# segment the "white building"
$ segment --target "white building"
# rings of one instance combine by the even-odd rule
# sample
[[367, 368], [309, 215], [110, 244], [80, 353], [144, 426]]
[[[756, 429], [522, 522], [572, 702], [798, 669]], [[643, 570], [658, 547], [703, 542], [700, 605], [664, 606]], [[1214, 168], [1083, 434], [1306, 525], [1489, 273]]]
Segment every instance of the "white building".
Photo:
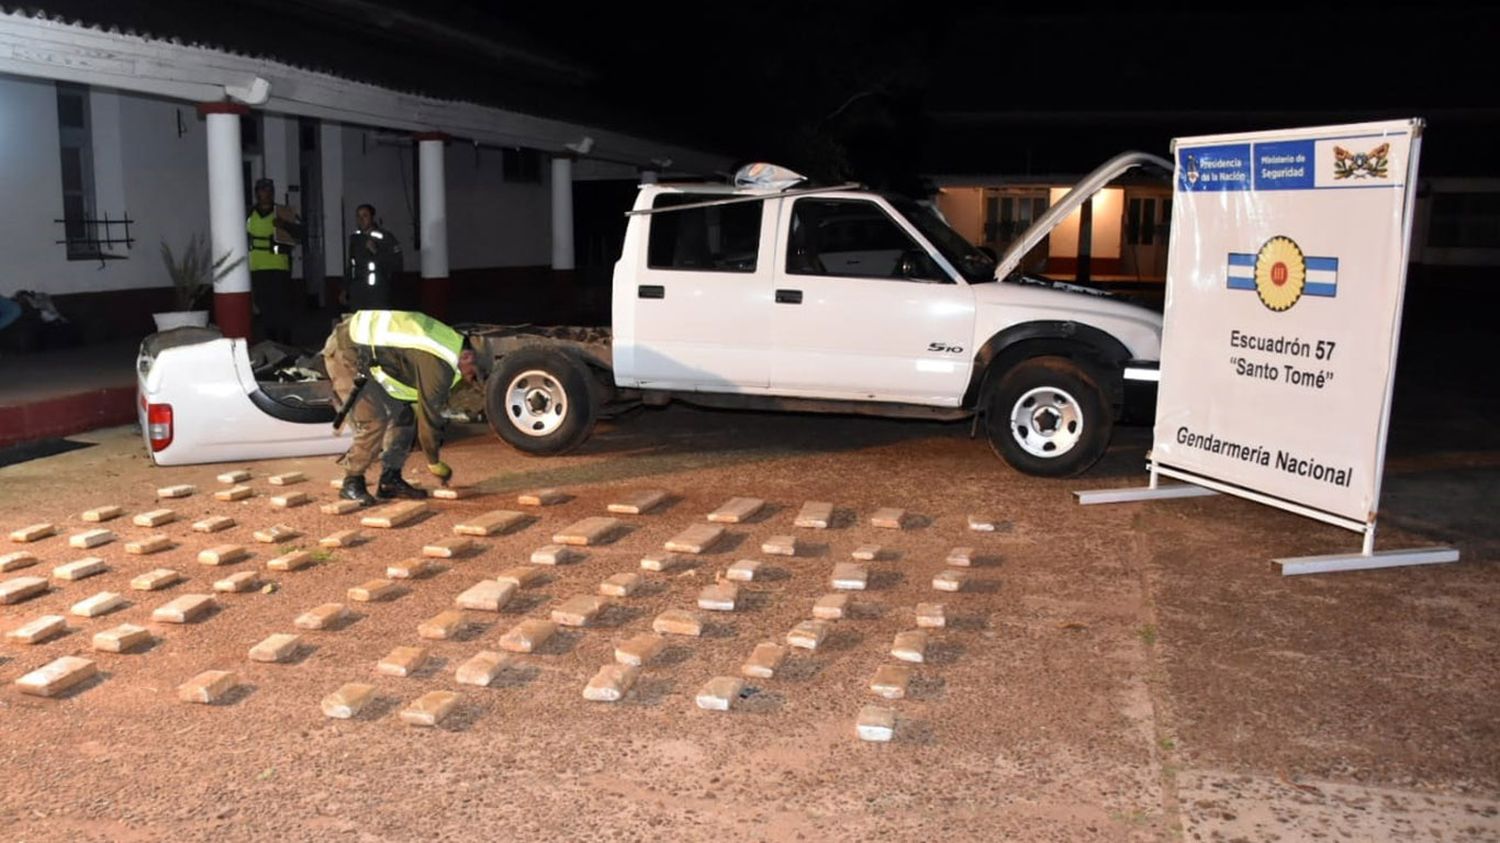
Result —
[[[139, 336], [149, 331], [151, 311], [172, 309], [170, 285], [159, 252], [163, 241], [179, 250], [195, 232], [211, 238], [213, 254], [244, 255], [248, 187], [261, 176], [275, 180], [277, 201], [297, 209], [308, 227], [307, 244], [297, 251], [293, 276], [304, 279], [311, 297], [326, 298], [329, 279], [343, 275], [344, 245], [357, 204], [375, 204], [384, 225], [406, 244], [406, 270], [420, 274], [420, 303], [442, 316], [450, 299], [501, 293], [475, 285], [543, 282], [574, 269], [574, 183], [649, 178], [669, 159], [675, 172], [712, 173], [729, 165], [723, 157], [583, 125], [462, 102], [435, 99], [210, 48], [16, 14], [0, 14], [0, 194], [8, 199], [0, 246], [7, 258], [0, 276], [0, 292], [45, 291], [92, 338]], [[227, 333], [242, 334], [248, 317], [249, 271], [242, 265], [215, 286], [215, 319]]]

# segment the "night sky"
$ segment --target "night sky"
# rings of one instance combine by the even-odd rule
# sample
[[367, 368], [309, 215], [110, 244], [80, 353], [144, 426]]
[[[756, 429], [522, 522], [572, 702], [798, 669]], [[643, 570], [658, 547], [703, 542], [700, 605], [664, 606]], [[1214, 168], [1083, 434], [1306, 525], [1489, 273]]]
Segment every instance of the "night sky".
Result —
[[174, 0], [53, 1], [26, 5], [71, 18], [208, 43], [401, 88], [570, 119], [721, 152], [741, 160], [776, 160], [829, 179], [853, 177], [881, 186], [908, 186], [917, 174], [1076, 174], [1125, 147], [1164, 153], [1172, 136], [1413, 116], [1428, 118], [1423, 171], [1430, 175], [1500, 175], [1500, 103], [1492, 54], [1500, 37], [1500, 11], [1439, 3], [1392, 8], [1348, 3], [1324, 10], [1241, 6], [1231, 13], [1158, 3], [1139, 11], [1088, 11], [1087, 4], [919, 3], [850, 2], [602, 4], [357, 0], [250, 0], [212, 4]]

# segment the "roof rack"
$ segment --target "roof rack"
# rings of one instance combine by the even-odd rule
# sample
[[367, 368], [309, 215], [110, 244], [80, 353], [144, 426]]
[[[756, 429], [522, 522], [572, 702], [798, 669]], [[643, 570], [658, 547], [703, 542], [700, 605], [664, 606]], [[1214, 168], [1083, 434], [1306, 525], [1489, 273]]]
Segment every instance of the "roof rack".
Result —
[[798, 190], [785, 190], [776, 192], [734, 196], [729, 198], [705, 201], [660, 208], [636, 209], [625, 212], [625, 216], [647, 215], [726, 205], [763, 201], [769, 198], [784, 198], [845, 190], [861, 190], [865, 187], [858, 183], [851, 182], [838, 185], [815, 187]]

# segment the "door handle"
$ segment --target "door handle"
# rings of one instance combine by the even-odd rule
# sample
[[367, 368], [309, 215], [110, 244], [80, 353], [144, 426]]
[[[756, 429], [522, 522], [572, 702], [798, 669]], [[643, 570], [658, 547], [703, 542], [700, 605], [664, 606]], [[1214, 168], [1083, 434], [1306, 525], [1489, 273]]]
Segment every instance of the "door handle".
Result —
[[777, 289], [775, 292], [775, 302], [787, 304], [801, 304], [803, 299], [803, 291], [799, 290], [785, 289]]
[[638, 288], [638, 297], [644, 299], [664, 299], [665, 295], [665, 288], [661, 285], [640, 285]]

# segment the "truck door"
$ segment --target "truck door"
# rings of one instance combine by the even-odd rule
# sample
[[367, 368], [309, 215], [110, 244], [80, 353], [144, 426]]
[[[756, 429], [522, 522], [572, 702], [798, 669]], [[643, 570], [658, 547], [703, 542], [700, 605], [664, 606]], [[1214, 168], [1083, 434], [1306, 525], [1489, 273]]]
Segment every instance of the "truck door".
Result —
[[[621, 260], [637, 261], [636, 273], [618, 273], [615, 295], [616, 332], [614, 353], [617, 383], [641, 387], [725, 392], [764, 391], [770, 379], [770, 323], [773, 276], [774, 237], [761, 235], [775, 231], [774, 204], [755, 200], [652, 213], [631, 222], [649, 227], [644, 249], [628, 250]], [[655, 198], [654, 209], [725, 200], [724, 194], [662, 193]]]
[[899, 402], [957, 407], [969, 381], [975, 304], [968, 285], [956, 282], [933, 258], [928, 249], [882, 205], [868, 198], [819, 196], [780, 200], [786, 205], [781, 214], [772, 311], [772, 354], [771, 393]]

